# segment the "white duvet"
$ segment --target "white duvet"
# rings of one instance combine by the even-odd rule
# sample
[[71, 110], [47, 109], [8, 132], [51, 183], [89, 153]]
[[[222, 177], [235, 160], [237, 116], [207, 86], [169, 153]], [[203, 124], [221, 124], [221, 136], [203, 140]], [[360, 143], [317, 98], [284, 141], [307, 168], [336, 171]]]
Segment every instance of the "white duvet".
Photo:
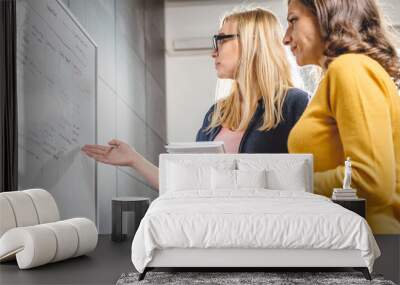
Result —
[[372, 273], [373, 262], [381, 254], [366, 220], [354, 213], [341, 207], [322, 196], [304, 192], [249, 189], [239, 191], [211, 193], [194, 191], [184, 191], [167, 193], [154, 200], [141, 222], [132, 244], [132, 261], [136, 269], [141, 273], [152, 258], [155, 249], [176, 248], [232, 248], [317, 249], [359, 249], [366, 265]]

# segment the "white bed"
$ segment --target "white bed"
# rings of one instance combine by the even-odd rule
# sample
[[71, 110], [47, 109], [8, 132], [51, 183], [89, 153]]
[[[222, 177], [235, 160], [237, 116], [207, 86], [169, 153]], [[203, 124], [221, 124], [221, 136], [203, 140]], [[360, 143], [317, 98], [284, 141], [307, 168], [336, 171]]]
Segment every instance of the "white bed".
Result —
[[132, 243], [132, 261], [138, 271], [142, 273], [140, 279], [144, 278], [146, 271], [158, 267], [263, 267], [352, 267], [361, 269], [366, 278], [370, 278], [374, 260], [381, 254], [368, 225], [362, 217], [333, 203], [329, 199], [312, 193], [312, 155], [264, 154], [162, 154], [160, 158], [160, 197], [153, 202], [141, 223]]

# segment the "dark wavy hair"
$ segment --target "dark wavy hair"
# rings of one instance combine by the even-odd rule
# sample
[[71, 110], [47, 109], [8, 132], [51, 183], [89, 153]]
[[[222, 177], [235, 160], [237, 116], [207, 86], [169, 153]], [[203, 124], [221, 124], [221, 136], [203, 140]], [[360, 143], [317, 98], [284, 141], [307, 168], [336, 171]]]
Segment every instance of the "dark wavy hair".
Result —
[[[321, 33], [322, 39], [325, 45], [325, 49], [324, 54], [327, 58], [325, 68], [337, 57], [343, 54], [350, 53], [358, 53], [367, 55], [378, 62], [385, 69], [395, 82], [398, 88], [400, 88], [400, 61], [394, 45], [391, 40], [379, 8], [375, 0], [298, 0], [317, 17]], [[288, 0], [289, 4], [293, 0]]]

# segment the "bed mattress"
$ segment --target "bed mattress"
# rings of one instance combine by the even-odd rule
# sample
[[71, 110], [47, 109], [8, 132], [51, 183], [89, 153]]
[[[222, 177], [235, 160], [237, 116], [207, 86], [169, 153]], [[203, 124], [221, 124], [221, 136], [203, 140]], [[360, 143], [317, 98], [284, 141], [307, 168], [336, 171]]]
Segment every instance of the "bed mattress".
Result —
[[257, 189], [249, 189], [237, 191], [227, 191], [212, 192], [191, 190], [167, 193], [154, 200], [141, 222], [132, 244], [132, 261], [136, 269], [141, 273], [153, 258], [155, 250], [171, 249], [175, 248], [184, 249], [294, 249], [308, 249], [359, 250], [366, 266], [371, 272], [375, 259], [381, 254], [366, 220], [360, 216], [332, 202], [328, 198], [315, 194], [304, 192]]

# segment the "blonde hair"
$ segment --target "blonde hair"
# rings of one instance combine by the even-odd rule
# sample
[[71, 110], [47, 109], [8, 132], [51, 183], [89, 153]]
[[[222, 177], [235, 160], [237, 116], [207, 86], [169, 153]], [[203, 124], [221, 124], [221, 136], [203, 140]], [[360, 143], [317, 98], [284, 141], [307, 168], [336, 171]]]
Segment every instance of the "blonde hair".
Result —
[[[263, 123], [258, 129], [263, 131], [273, 129], [283, 120], [282, 111], [283, 105], [288, 89], [293, 87], [290, 67], [282, 41], [283, 37], [282, 29], [275, 15], [270, 11], [260, 8], [254, 8], [252, 9], [243, 9], [226, 14], [221, 22], [221, 26], [228, 21], [236, 23], [239, 35], [240, 51], [240, 57], [231, 91], [229, 96], [217, 101], [210, 123], [207, 129], [210, 130], [220, 125], [236, 131], [244, 131], [248, 126], [257, 108], [259, 99], [262, 99], [264, 107], [264, 114]], [[242, 114], [241, 103], [243, 99], [244, 107]]]

